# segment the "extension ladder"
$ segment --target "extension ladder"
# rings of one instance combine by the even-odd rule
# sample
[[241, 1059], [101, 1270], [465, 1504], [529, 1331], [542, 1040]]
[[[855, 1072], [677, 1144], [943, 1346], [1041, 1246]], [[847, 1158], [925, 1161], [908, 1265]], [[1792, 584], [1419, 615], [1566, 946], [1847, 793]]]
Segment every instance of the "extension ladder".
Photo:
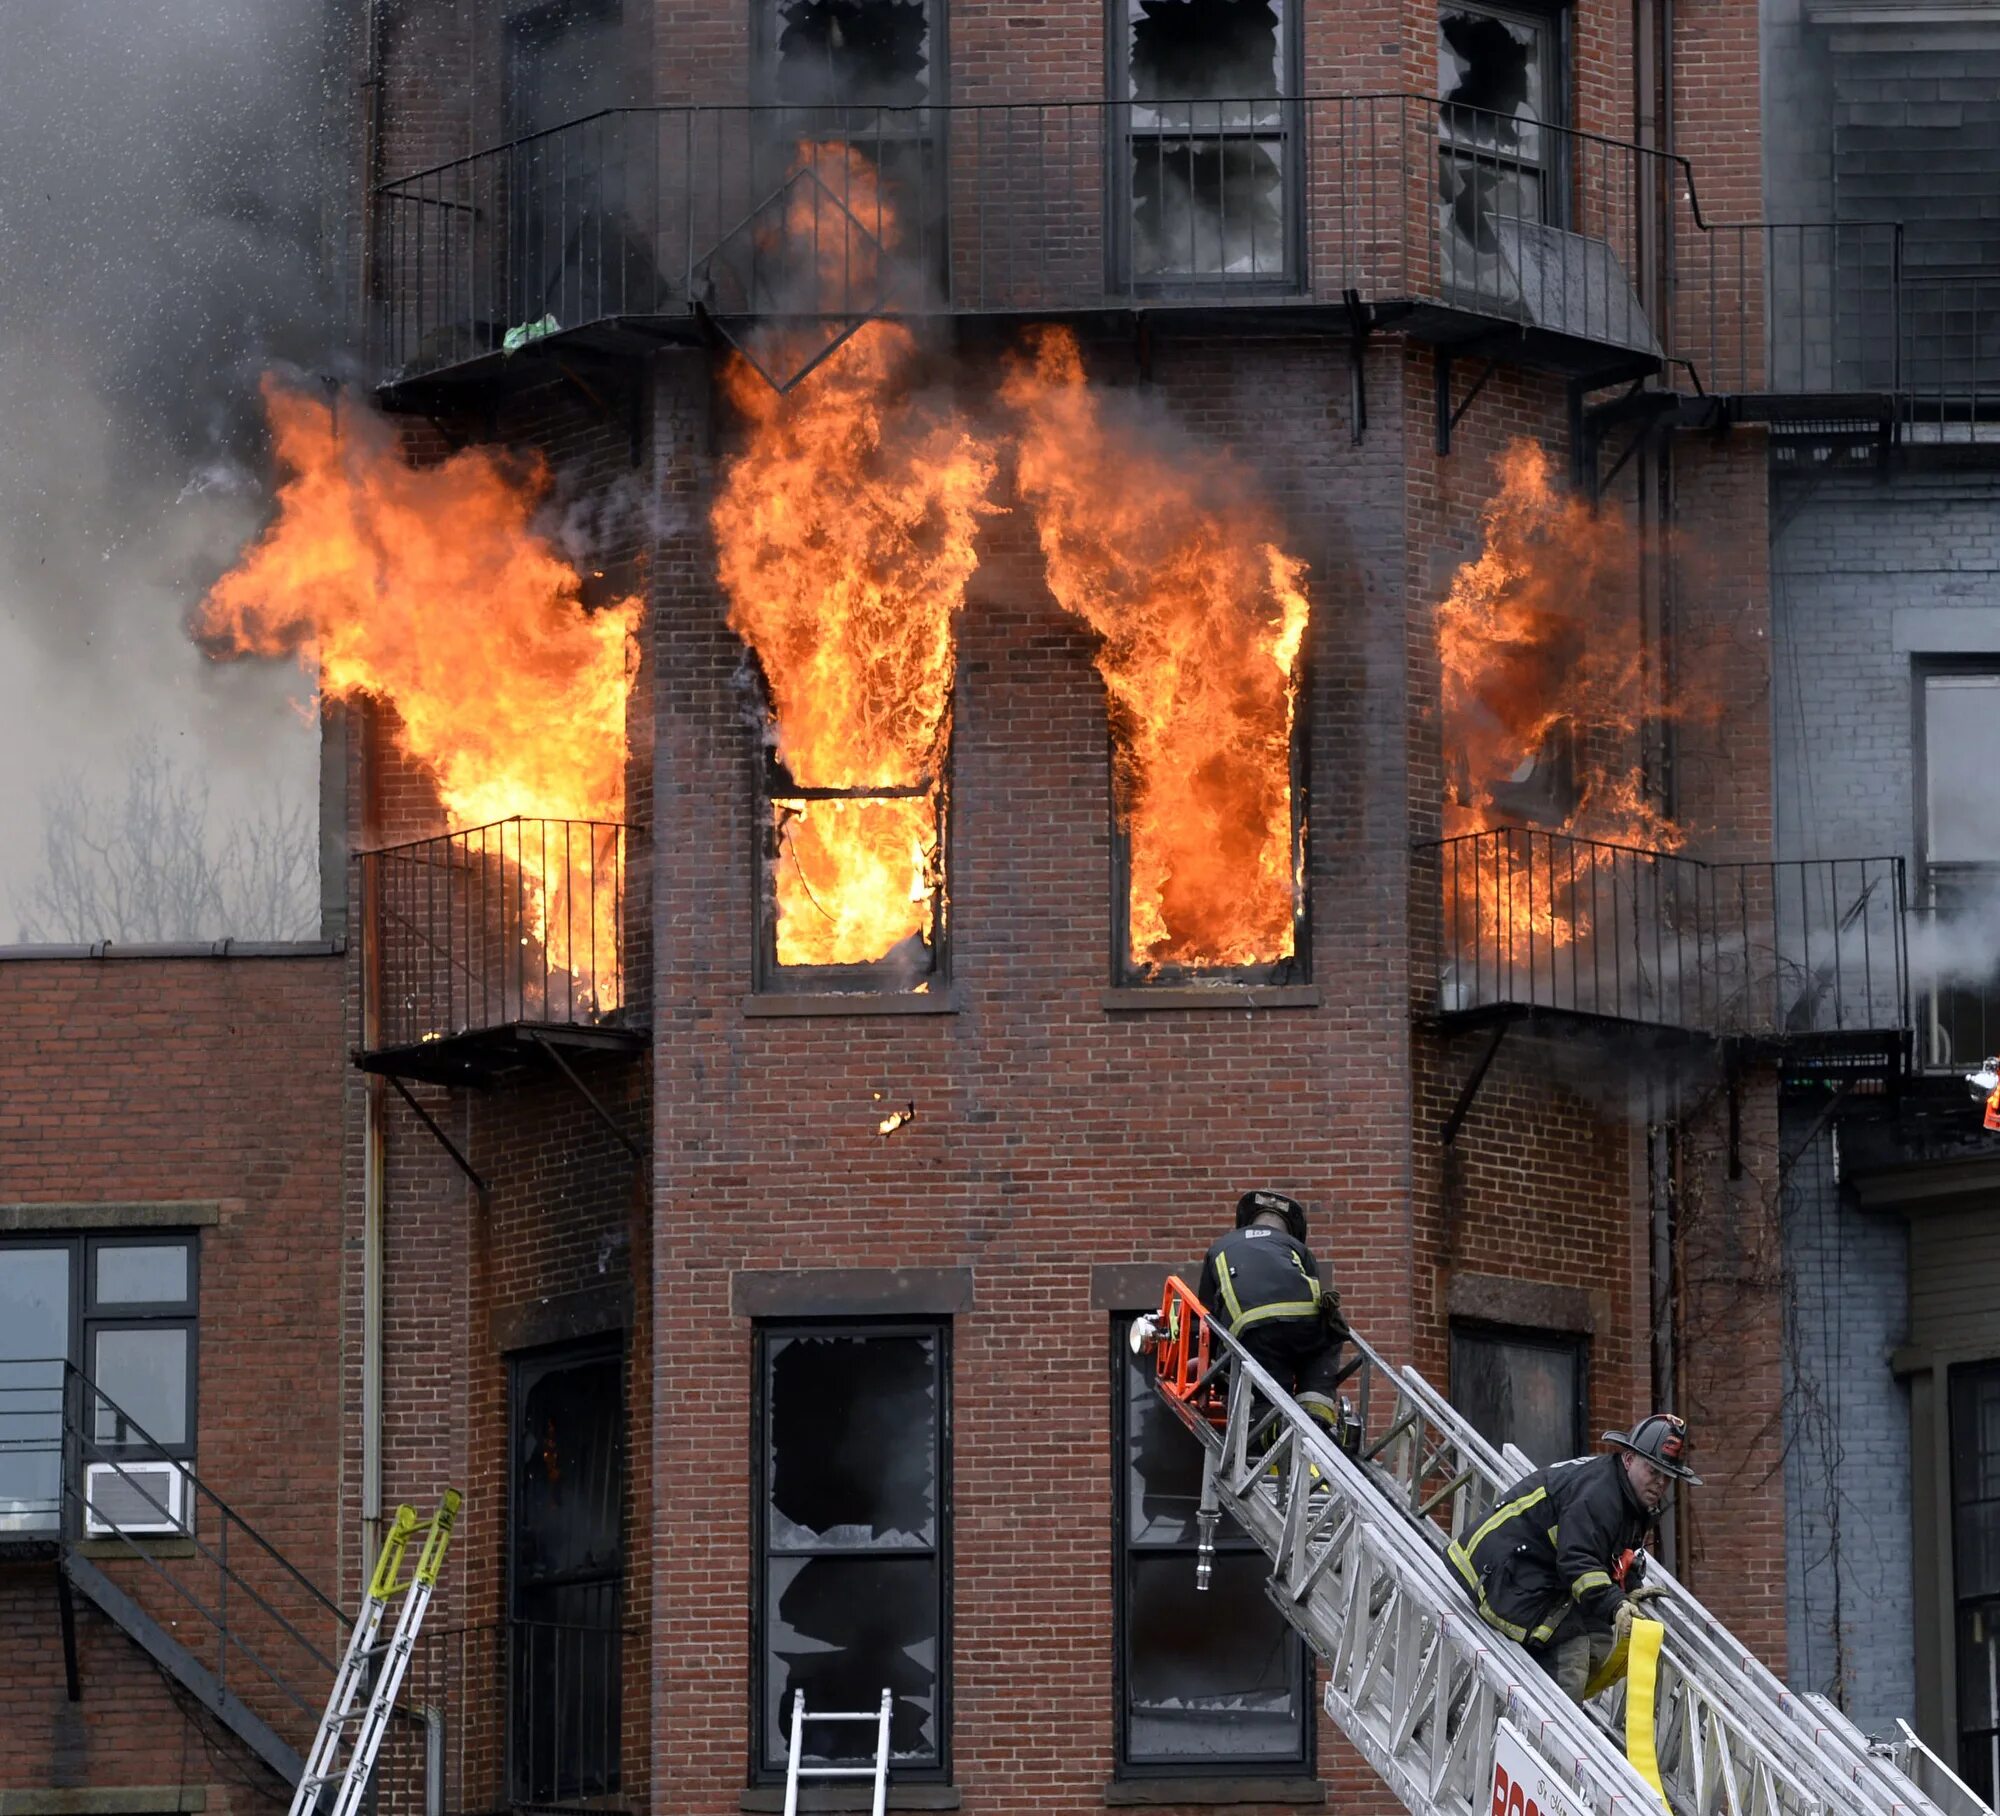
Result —
[[[796, 1816], [800, 1783], [803, 1778], [873, 1778], [873, 1816], [884, 1816], [890, 1745], [892, 1698], [890, 1688], [883, 1689], [878, 1710], [867, 1712], [807, 1712], [803, 1687], [795, 1691], [791, 1722], [784, 1816]], [[875, 1723], [877, 1727], [876, 1752], [873, 1765], [808, 1765], [802, 1763], [803, 1733], [807, 1721], [833, 1723]]]
[[[355, 1816], [366, 1791], [417, 1637], [429, 1605], [462, 1502], [456, 1490], [447, 1490], [433, 1519], [421, 1527], [414, 1507], [400, 1505], [381, 1551], [290, 1806], [290, 1816], [313, 1816], [328, 1785], [339, 1785], [328, 1816]], [[396, 1582], [407, 1544], [420, 1528], [426, 1533], [416, 1569], [404, 1584]], [[388, 1645], [376, 1645], [390, 1599], [400, 1588], [404, 1596]], [[355, 1705], [374, 1659], [386, 1661], [376, 1670], [365, 1704], [357, 1712]], [[343, 1764], [341, 1742], [351, 1724], [359, 1722]]]
[[[1547, 1792], [1538, 1804], [1549, 1816], [1657, 1816], [1661, 1799], [1624, 1753], [1624, 1685], [1585, 1706], [1572, 1703], [1521, 1647], [1480, 1621], [1445, 1553], [1452, 1539], [1471, 1534], [1507, 1487], [1533, 1467], [1519, 1451], [1496, 1452], [1413, 1368], [1394, 1370], [1356, 1338], [1357, 1431], [1345, 1449], [1218, 1325], [1179, 1278], [1169, 1279], [1159, 1314], [1134, 1325], [1134, 1348], [1152, 1350], [1157, 1391], [1205, 1450], [1197, 1545], [1206, 1555], [1226, 1511], [1272, 1561], [1267, 1593], [1325, 1661], [1325, 1710], [1414, 1816], [1487, 1816], [1494, 1806], [1496, 1747], [1527, 1750]], [[1667, 1589], [1653, 1712], [1657, 1770], [1671, 1816], [1987, 1816], [1994, 1814], [1928, 1754], [1920, 1787], [1904, 1769], [1919, 1763], [1908, 1742], [1877, 1748], [1834, 1708], [1788, 1690], [1654, 1559], [1645, 1581]]]

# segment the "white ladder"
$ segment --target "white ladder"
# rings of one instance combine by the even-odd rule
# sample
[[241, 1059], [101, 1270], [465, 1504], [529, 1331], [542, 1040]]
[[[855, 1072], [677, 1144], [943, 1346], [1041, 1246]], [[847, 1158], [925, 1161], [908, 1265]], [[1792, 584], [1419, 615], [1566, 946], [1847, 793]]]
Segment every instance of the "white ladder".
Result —
[[[1224, 1331], [1212, 1325], [1184, 1281], [1170, 1279], [1159, 1317], [1140, 1321], [1134, 1343], [1152, 1350], [1160, 1395], [1205, 1450], [1199, 1541], [1205, 1552], [1226, 1510], [1272, 1560], [1267, 1592], [1324, 1660], [1326, 1711], [1414, 1816], [1486, 1816], [1491, 1807], [1495, 1737], [1504, 1718], [1552, 1781], [1595, 1816], [1658, 1813], [1659, 1797], [1623, 1755], [1623, 1687], [1585, 1708], [1571, 1702], [1520, 1646], [1482, 1623], [1445, 1555], [1451, 1538], [1468, 1535], [1529, 1464], [1496, 1452], [1412, 1369], [1393, 1370], [1358, 1338], [1359, 1438], [1351, 1457]], [[1654, 1561], [1646, 1581], [1667, 1586], [1665, 1633], [1655, 1701], [1656, 1754], [1673, 1816], [1978, 1816], [1983, 1806], [1952, 1800], [1944, 1809], [1843, 1719], [1788, 1691]]]
[[[847, 1779], [873, 1777], [873, 1816], [884, 1816], [889, 1757], [892, 1691], [884, 1687], [878, 1710], [869, 1712], [807, 1712], [803, 1687], [795, 1691], [791, 1719], [784, 1816], [796, 1816], [801, 1779], [810, 1778]], [[875, 1723], [877, 1727], [876, 1755], [873, 1765], [812, 1765], [802, 1763], [803, 1732], [807, 1721], [830, 1723]]]
[[[421, 1527], [414, 1507], [400, 1505], [381, 1552], [290, 1805], [290, 1816], [314, 1816], [327, 1786], [339, 1785], [327, 1816], [355, 1816], [366, 1790], [449, 1544], [462, 1499], [455, 1490], [446, 1490], [434, 1519], [421, 1528], [426, 1534], [416, 1569], [405, 1585], [396, 1581], [407, 1543]], [[376, 1644], [390, 1598], [400, 1587], [404, 1595], [391, 1639], [385, 1648]], [[363, 1708], [354, 1708], [372, 1659], [384, 1657]], [[342, 1738], [357, 1719], [359, 1726], [342, 1762]]]

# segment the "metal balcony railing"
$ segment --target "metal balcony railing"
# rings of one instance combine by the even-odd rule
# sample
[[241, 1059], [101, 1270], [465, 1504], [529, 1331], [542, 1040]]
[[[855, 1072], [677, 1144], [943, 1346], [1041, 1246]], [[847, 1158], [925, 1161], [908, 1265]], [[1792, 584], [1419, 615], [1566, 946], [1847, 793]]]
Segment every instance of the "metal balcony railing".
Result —
[[839, 328], [871, 315], [1027, 314], [1152, 306], [1345, 306], [1345, 299], [1479, 315], [1648, 357], [1662, 350], [1635, 285], [1666, 248], [1645, 246], [1646, 220], [1692, 212], [1692, 174], [1683, 161], [1613, 139], [1405, 94], [1136, 103], [1093, 101], [914, 107], [665, 107], [609, 111], [398, 179], [380, 189], [381, 352], [391, 374], [408, 377], [497, 352], [532, 335], [620, 319], [785, 317]]
[[626, 828], [615, 823], [516, 818], [359, 855], [367, 1048], [372, 1053], [407, 1052], [505, 1028], [615, 1028], [630, 1019], [622, 954], [626, 897]]
[[1899, 1041], [1909, 1026], [1904, 869], [1900, 857], [1709, 864], [1692, 858], [1529, 828], [1503, 828], [1419, 846], [1420, 876], [1434, 868], [1441, 929], [1437, 1009], [1446, 1016], [1533, 1008], [1728, 1037], [1804, 1043], [1887, 1036]]

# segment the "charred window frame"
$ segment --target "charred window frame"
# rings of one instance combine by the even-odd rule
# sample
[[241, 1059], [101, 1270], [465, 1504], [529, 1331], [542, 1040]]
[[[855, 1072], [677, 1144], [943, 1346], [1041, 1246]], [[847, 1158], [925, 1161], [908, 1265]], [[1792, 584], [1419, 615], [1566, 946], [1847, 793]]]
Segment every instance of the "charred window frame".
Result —
[[[884, 1688], [892, 1690], [891, 1763], [899, 1781], [942, 1782], [951, 1770], [951, 1329], [948, 1319], [760, 1323], [755, 1327], [752, 1450], [755, 1467], [751, 1781], [780, 1782], [785, 1777], [793, 1692], [803, 1686], [808, 1709], [875, 1709]], [[872, 1725], [808, 1728], [806, 1762], [859, 1764], [874, 1758]], [[804, 1641], [788, 1666], [780, 1649], [788, 1633]]]
[[1528, 226], [1564, 226], [1569, 210], [1562, 129], [1567, 123], [1568, 11], [1559, 5], [1490, 5], [1471, 0], [1449, 0], [1438, 12], [1438, 111], [1440, 224], [1447, 284], [1491, 294], [1506, 286], [1492, 264], [1510, 256], [1504, 240]]
[[1107, 0], [1114, 219], [1109, 238], [1123, 283], [1136, 292], [1167, 295], [1222, 286], [1231, 294], [1296, 291], [1304, 270], [1302, 117], [1298, 93], [1301, 0]]
[[[64, 1524], [63, 1362], [70, 1362], [103, 1391], [80, 1408], [85, 1438], [77, 1463], [162, 1458], [191, 1464], [198, 1436], [199, 1241], [196, 1233], [146, 1230], [85, 1235], [43, 1234], [0, 1241], [0, 1534], [58, 1532]], [[40, 1286], [30, 1256], [42, 1261]]]
[[[1930, 658], [1915, 665], [1915, 793], [1920, 907], [1940, 925], [2000, 906], [2000, 832], [1996, 832], [1992, 808], [1993, 762], [2000, 754], [2000, 665], [1989, 659]], [[2000, 1048], [2000, 966], [1983, 978], [1954, 975], [1920, 980], [1929, 988], [1928, 1060], [1934, 1066], [1975, 1065]]]
[[1113, 1320], [1110, 1380], [1113, 1437], [1115, 1774], [1127, 1779], [1210, 1775], [1295, 1777], [1314, 1770], [1313, 1661], [1308, 1645], [1263, 1593], [1269, 1562], [1242, 1528], [1225, 1514], [1216, 1536], [1213, 1585], [1206, 1593], [1195, 1590], [1196, 1525], [1202, 1463], [1200, 1449], [1159, 1401], [1149, 1364], [1133, 1358], [1127, 1340], [1130, 1318]]
[[1171, 988], [1196, 984], [1238, 984], [1271, 987], [1309, 984], [1312, 978], [1308, 849], [1310, 818], [1308, 796], [1310, 737], [1309, 706], [1312, 688], [1310, 661], [1302, 654], [1294, 708], [1289, 773], [1291, 812], [1290, 862], [1293, 881], [1292, 954], [1267, 964], [1228, 967], [1147, 964], [1134, 957], [1131, 934], [1131, 842], [1128, 817], [1120, 793], [1120, 770], [1115, 734], [1109, 747], [1111, 802], [1111, 983], [1113, 988]]
[[[794, 783], [767, 744], [758, 745], [759, 781], [753, 900], [756, 904], [754, 989], [758, 995], [839, 994], [935, 994], [950, 983], [950, 779], [952, 735], [948, 719], [937, 775], [908, 786], [804, 787]], [[781, 963], [779, 896], [780, 868], [790, 864], [808, 903], [813, 899], [792, 842], [792, 826], [801, 809], [809, 820], [815, 803], [907, 801], [929, 800], [935, 841], [928, 882], [929, 942], [912, 933], [884, 958], [854, 963]]]
[[1589, 1340], [1586, 1335], [1454, 1319], [1450, 1326], [1450, 1401], [1496, 1449], [1513, 1442], [1539, 1467], [1584, 1454], [1588, 1446]]

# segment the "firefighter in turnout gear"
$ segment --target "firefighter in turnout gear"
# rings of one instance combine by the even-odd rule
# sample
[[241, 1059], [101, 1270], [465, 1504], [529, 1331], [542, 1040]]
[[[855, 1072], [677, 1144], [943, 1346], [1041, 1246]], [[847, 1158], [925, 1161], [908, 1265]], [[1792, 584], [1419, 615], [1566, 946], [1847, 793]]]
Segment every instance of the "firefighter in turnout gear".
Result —
[[1700, 1485], [1686, 1462], [1690, 1442], [1684, 1420], [1657, 1412], [1640, 1421], [1630, 1433], [1604, 1433], [1613, 1452], [1556, 1463], [1516, 1482], [1466, 1544], [1452, 1544], [1450, 1556], [1488, 1625], [1521, 1642], [1572, 1699], [1581, 1701], [1587, 1685], [1626, 1635], [1641, 1604], [1665, 1591], [1640, 1587], [1632, 1573], [1641, 1567], [1639, 1548], [1663, 1512], [1675, 1480]]
[[1298, 1201], [1274, 1191], [1254, 1190], [1243, 1194], [1236, 1207], [1236, 1227], [1209, 1246], [1196, 1293], [1211, 1317], [1242, 1342], [1252, 1357], [1293, 1393], [1303, 1409], [1338, 1435], [1341, 1423], [1337, 1390], [1341, 1349], [1349, 1335], [1336, 1289], [1322, 1286], [1314, 1259], [1305, 1245], [1306, 1211]]

